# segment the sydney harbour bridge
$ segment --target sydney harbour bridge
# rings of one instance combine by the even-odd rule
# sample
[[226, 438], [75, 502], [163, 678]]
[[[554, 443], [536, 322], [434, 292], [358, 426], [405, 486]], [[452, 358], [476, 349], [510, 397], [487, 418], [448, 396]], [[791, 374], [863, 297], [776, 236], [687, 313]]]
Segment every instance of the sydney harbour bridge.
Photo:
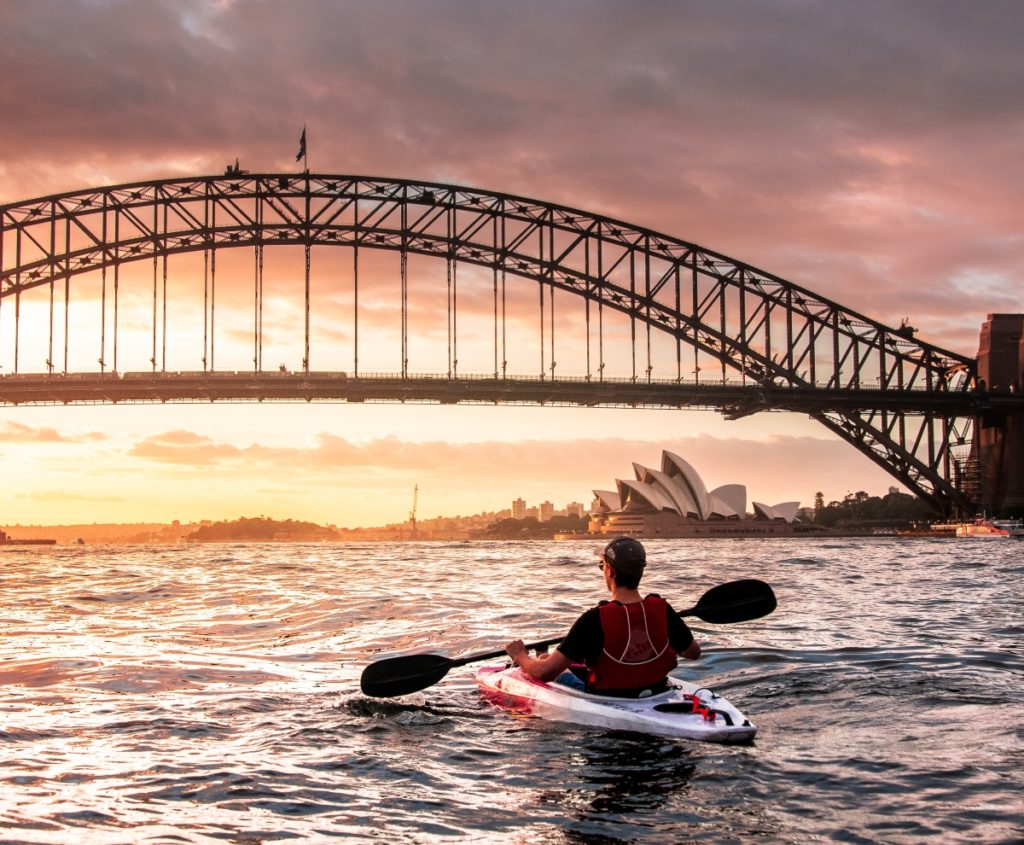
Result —
[[946, 515], [1018, 509], [1024, 504], [1020, 315], [995, 315], [984, 328], [979, 358], [966, 357], [925, 342], [906, 324], [894, 327], [849, 309], [792, 282], [684, 240], [591, 213], [533, 199], [440, 183], [321, 174], [250, 174], [230, 166], [225, 175], [170, 179], [76, 191], [0, 206], [0, 404], [262, 401], [487, 403], [717, 409], [729, 420], [767, 410], [807, 414], [888, 471], [893, 477]]

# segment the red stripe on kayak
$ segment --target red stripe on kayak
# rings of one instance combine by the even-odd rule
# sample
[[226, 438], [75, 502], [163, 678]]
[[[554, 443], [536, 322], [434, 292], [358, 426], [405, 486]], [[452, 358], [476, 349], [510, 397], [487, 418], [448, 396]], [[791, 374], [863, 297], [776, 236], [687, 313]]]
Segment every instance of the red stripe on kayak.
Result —
[[489, 688], [482, 688], [482, 692], [486, 699], [500, 708], [524, 715], [532, 715], [535, 703], [533, 699], [521, 696], [513, 695], [506, 692]]

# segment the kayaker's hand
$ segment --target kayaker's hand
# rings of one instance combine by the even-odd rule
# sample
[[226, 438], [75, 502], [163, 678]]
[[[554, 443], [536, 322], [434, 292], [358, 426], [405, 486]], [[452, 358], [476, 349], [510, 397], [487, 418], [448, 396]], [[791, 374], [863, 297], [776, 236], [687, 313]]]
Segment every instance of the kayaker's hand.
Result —
[[521, 657], [528, 655], [523, 640], [518, 639], [510, 642], [506, 645], [506, 651], [510, 658], [518, 665]]

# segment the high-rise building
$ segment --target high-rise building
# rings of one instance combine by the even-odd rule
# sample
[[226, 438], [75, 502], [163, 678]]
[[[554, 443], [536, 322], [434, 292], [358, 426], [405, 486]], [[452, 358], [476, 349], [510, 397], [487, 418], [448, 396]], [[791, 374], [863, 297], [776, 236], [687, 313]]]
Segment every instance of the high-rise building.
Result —
[[581, 518], [584, 516], [584, 504], [577, 502], [570, 502], [566, 507], [566, 515], [571, 516], [575, 515]]
[[548, 501], [543, 501], [539, 507], [539, 518], [541, 522], [545, 522], [550, 521], [554, 514], [554, 506], [552, 502]]
[[525, 500], [521, 498], [518, 498], [512, 501], [512, 518], [514, 519], [521, 520], [525, 518], [526, 514], [526, 504]]

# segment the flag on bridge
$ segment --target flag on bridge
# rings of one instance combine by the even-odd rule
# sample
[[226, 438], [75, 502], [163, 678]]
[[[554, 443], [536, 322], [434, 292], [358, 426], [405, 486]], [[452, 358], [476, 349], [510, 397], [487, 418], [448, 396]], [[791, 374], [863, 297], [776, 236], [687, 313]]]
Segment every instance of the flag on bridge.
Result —
[[303, 159], [307, 155], [306, 136], [306, 129], [304, 126], [300, 139], [299, 151], [296, 156], [296, 160], [297, 162]]

